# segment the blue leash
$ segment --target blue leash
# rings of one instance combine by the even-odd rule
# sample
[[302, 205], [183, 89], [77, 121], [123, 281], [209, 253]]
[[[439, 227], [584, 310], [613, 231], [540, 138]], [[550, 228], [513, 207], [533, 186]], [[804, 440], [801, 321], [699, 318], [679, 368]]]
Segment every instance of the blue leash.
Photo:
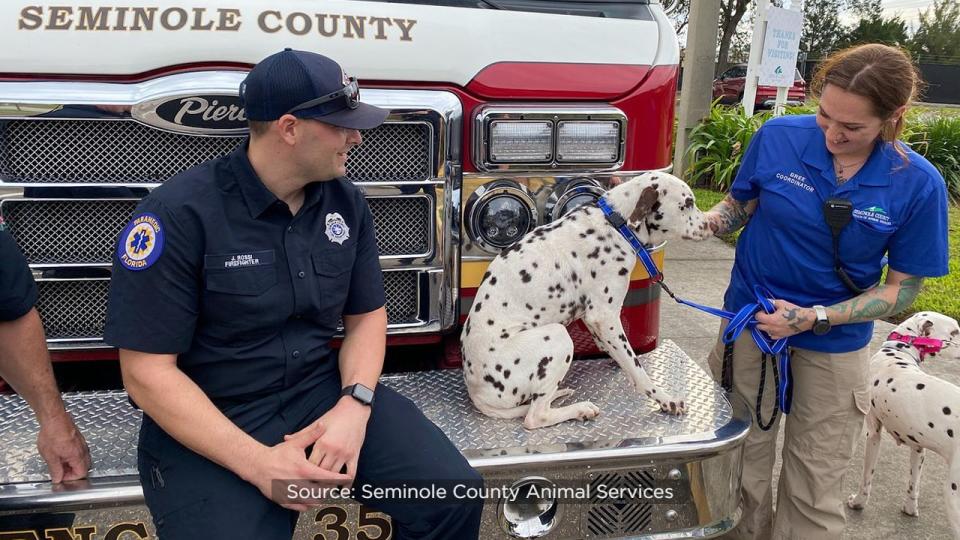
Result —
[[[792, 379], [790, 369], [790, 357], [786, 338], [774, 340], [757, 328], [757, 322], [754, 317], [757, 312], [773, 313], [775, 309], [772, 300], [773, 296], [767, 288], [758, 285], [754, 287], [756, 302], [744, 306], [736, 313], [688, 301], [677, 297], [663, 281], [663, 274], [657, 267], [651, 255], [628, 226], [626, 220], [610, 206], [604, 197], [599, 197], [597, 204], [610, 224], [630, 243], [653, 283], [658, 283], [670, 297], [679, 303], [730, 321], [722, 337], [722, 341], [730, 348], [744, 331], [748, 330], [761, 353], [777, 359], [774, 365], [774, 377], [777, 388], [777, 403], [773, 414], [766, 429], [772, 424], [776, 417], [778, 409], [789, 415], [792, 401]], [[761, 399], [766, 364], [762, 363], [761, 388], [757, 401], [757, 420], [761, 426], [759, 407]], [[725, 380], [724, 388], [732, 391], [732, 381], [728, 384]]]

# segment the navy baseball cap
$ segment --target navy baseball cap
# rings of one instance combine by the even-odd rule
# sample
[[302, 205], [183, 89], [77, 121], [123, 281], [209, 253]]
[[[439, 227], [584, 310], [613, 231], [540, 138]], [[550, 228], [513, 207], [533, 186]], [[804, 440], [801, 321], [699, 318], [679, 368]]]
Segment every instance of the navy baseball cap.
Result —
[[292, 114], [297, 117], [314, 119], [336, 126], [355, 129], [368, 129], [381, 125], [389, 111], [359, 101], [359, 89], [356, 79], [348, 77], [337, 62], [320, 54], [287, 48], [282, 51], [269, 56], [254, 66], [240, 86], [239, 96], [244, 106], [247, 118], [254, 121], [273, 121], [286, 114]]

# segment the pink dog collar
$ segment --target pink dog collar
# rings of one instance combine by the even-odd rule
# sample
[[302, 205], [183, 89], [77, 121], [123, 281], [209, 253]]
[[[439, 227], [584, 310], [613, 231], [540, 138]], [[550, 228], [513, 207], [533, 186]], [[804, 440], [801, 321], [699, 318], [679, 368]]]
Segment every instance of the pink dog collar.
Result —
[[908, 344], [919, 350], [920, 355], [921, 362], [926, 354], [941, 352], [943, 345], [943, 340], [933, 338], [904, 335], [894, 331], [887, 338], [888, 341], [896, 341]]

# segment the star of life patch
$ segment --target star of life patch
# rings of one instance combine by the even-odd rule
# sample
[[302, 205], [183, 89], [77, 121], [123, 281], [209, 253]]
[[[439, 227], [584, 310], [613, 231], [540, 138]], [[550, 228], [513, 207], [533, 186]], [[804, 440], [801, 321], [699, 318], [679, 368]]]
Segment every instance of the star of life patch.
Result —
[[124, 229], [120, 236], [120, 240], [117, 250], [117, 257], [122, 266], [129, 270], [140, 271], [150, 267], [158, 260], [163, 250], [164, 238], [164, 228], [159, 218], [151, 213], [142, 213], [133, 217]]
[[330, 241], [342, 245], [345, 240], [349, 239], [349, 228], [342, 216], [338, 213], [335, 212], [327, 214], [325, 219], [326, 227], [325, 233]]

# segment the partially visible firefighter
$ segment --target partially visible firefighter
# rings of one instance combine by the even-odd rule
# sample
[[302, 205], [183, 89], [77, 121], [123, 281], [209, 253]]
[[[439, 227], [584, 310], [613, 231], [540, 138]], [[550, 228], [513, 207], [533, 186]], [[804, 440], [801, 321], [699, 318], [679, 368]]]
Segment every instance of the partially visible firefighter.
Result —
[[41, 321], [35, 306], [37, 299], [37, 288], [25, 258], [11, 235], [4, 230], [2, 219], [0, 219], [0, 378], [8, 382], [27, 402], [36, 414], [40, 427], [37, 443], [38, 451], [48, 466], [52, 483], [57, 483], [85, 478], [92, 465], [87, 444], [64, 405], [54, 377]]

